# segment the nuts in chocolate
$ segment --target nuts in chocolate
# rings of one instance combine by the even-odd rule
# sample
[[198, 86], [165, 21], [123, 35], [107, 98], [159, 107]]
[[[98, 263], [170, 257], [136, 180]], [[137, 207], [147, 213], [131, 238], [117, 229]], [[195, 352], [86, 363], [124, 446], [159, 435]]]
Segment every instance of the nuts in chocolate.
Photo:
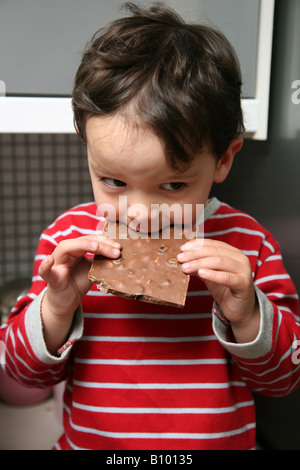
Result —
[[170, 227], [170, 240], [155, 238], [131, 238], [129, 233], [129, 238], [118, 239], [122, 247], [120, 259], [112, 260], [96, 255], [89, 273], [89, 279], [96, 284], [98, 289], [103, 292], [148, 302], [174, 306], [182, 308], [185, 304], [187, 290], [189, 282], [189, 276], [182, 271], [181, 264], [177, 262], [177, 255], [180, 251], [180, 246], [187, 240], [171, 238], [175, 231]]

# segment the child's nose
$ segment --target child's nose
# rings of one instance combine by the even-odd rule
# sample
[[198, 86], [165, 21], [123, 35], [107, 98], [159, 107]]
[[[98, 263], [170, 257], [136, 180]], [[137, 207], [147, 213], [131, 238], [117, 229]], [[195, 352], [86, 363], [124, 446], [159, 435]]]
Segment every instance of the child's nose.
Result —
[[142, 232], [149, 232], [151, 225], [151, 204], [142, 202], [138, 202], [130, 205], [127, 210], [127, 215], [129, 222], [135, 221], [134, 226]]
[[134, 203], [128, 206], [127, 213], [128, 218], [132, 220], [138, 218], [139, 220], [150, 219], [151, 215], [151, 210], [150, 206], [140, 202], [136, 203]]

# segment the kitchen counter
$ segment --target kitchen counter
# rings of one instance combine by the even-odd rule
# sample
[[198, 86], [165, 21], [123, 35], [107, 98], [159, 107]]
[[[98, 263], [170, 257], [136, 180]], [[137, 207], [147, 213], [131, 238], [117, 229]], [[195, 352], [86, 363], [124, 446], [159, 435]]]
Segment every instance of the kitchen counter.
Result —
[[35, 405], [25, 406], [12, 406], [0, 401], [0, 450], [50, 450], [62, 432], [62, 428], [57, 418], [54, 397], [48, 399]]

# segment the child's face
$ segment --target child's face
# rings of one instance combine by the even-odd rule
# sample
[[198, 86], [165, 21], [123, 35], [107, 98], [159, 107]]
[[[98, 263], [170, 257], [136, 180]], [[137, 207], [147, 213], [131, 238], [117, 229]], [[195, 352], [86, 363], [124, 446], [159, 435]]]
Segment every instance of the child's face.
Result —
[[[95, 201], [98, 208], [100, 204], [110, 205], [114, 208], [117, 221], [120, 217], [120, 196], [127, 196], [121, 200], [127, 202], [126, 219], [127, 226], [136, 218], [143, 219], [150, 229], [150, 223], [154, 205], [166, 204], [170, 207], [175, 203], [184, 215], [184, 204], [193, 204], [193, 223], [195, 223], [196, 213], [196, 204], [205, 204], [209, 195], [213, 182], [218, 180], [220, 166], [212, 155], [207, 151], [196, 157], [184, 171], [179, 173], [174, 170], [167, 162], [163, 144], [157, 136], [150, 130], [136, 125], [121, 115], [111, 117], [93, 116], [88, 118], [86, 126], [88, 160]], [[170, 223], [174, 222], [173, 212], [170, 212], [171, 219]], [[160, 228], [165, 223], [160, 221]]]

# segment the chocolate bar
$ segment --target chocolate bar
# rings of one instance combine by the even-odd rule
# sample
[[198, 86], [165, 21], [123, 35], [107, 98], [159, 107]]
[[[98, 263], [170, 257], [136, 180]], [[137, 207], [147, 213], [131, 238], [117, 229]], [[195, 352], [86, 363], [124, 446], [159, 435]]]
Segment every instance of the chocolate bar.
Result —
[[137, 232], [129, 230], [124, 237], [124, 233], [119, 236], [120, 232], [117, 227], [115, 239], [122, 245], [121, 256], [117, 259], [110, 259], [99, 255], [95, 255], [89, 274], [89, 279], [96, 284], [98, 289], [102, 292], [147, 302], [179, 307], [184, 308], [189, 280], [189, 275], [184, 273], [181, 266], [177, 261], [177, 256], [180, 252], [180, 246], [187, 241], [183, 234], [179, 237], [178, 232], [171, 226], [168, 233], [168, 238], [164, 238], [164, 233], [160, 231], [159, 238], [147, 237], [136, 237]]

